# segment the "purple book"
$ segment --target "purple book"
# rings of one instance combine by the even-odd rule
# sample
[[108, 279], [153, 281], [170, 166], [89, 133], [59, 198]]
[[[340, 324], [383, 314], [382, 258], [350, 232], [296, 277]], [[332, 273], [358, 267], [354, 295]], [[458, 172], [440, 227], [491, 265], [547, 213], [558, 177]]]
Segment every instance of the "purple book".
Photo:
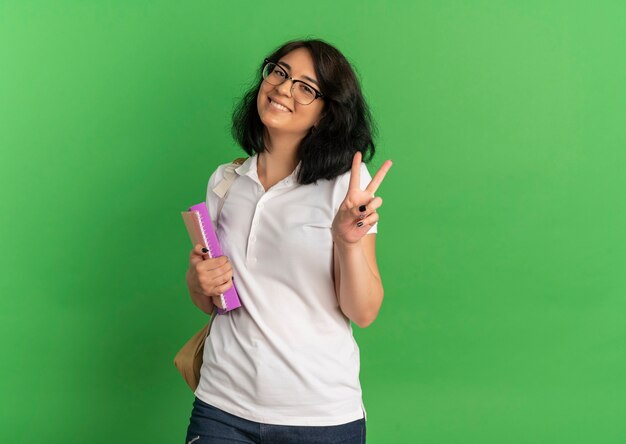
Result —
[[[211, 258], [218, 257], [223, 255], [205, 203], [206, 202], [202, 202], [191, 207], [186, 211], [181, 212], [185, 224], [192, 242], [194, 246], [199, 243], [203, 245], [209, 250], [208, 253]], [[221, 302], [225, 309], [217, 308], [218, 314], [223, 314], [242, 305], [235, 287], [234, 277], [233, 284], [224, 294], [220, 295]]]

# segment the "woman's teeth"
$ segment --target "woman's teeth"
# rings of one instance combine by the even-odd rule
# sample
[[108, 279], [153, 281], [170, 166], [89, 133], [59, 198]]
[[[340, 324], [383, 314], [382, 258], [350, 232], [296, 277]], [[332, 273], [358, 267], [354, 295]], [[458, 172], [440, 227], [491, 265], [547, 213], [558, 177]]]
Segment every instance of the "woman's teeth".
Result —
[[283, 111], [290, 112], [287, 108], [281, 105], [274, 102], [270, 99], [269, 98], [271, 105], [272, 105], [276, 108]]

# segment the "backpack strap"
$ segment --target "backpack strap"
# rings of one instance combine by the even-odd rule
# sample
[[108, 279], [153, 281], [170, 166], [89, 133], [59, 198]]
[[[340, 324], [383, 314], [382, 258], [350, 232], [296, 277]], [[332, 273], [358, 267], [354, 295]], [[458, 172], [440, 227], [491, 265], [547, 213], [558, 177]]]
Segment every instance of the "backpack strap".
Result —
[[247, 160], [247, 158], [237, 158], [225, 167], [224, 172], [224, 178], [212, 189], [220, 198], [216, 218], [216, 226], [218, 225], [221, 212], [223, 206], [229, 190], [235, 180], [238, 176], [235, 170], [237, 168]]

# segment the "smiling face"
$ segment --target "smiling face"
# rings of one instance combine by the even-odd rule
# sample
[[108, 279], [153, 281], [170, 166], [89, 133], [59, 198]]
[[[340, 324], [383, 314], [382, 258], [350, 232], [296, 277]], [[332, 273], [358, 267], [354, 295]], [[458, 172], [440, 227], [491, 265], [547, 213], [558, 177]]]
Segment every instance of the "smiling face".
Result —
[[[288, 80], [277, 86], [263, 80], [257, 96], [257, 107], [261, 121], [269, 131], [274, 133], [279, 132], [301, 134], [303, 138], [310, 130], [312, 126], [316, 125], [321, 115], [324, 103], [322, 98], [318, 98], [308, 105], [302, 105], [294, 100], [291, 92], [292, 80]], [[287, 71], [288, 75], [297, 80], [305, 81], [319, 91], [321, 87], [315, 82], [319, 82], [315, 74], [313, 59], [306, 48], [298, 48], [285, 55], [278, 60], [278, 64]], [[284, 105], [287, 109], [276, 105], [276, 103]]]

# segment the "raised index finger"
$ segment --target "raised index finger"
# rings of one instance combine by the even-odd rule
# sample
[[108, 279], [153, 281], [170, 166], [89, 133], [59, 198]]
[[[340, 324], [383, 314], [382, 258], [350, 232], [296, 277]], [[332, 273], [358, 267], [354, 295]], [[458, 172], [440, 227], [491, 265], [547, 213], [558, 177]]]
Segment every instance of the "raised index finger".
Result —
[[356, 188], [360, 190], [360, 172], [361, 158], [362, 156], [360, 151], [357, 151], [354, 156], [353, 159], [349, 184], [349, 189]]
[[379, 169], [368, 185], [365, 190], [372, 194], [374, 194], [382, 182], [386, 174], [392, 165], [392, 161], [387, 159]]

